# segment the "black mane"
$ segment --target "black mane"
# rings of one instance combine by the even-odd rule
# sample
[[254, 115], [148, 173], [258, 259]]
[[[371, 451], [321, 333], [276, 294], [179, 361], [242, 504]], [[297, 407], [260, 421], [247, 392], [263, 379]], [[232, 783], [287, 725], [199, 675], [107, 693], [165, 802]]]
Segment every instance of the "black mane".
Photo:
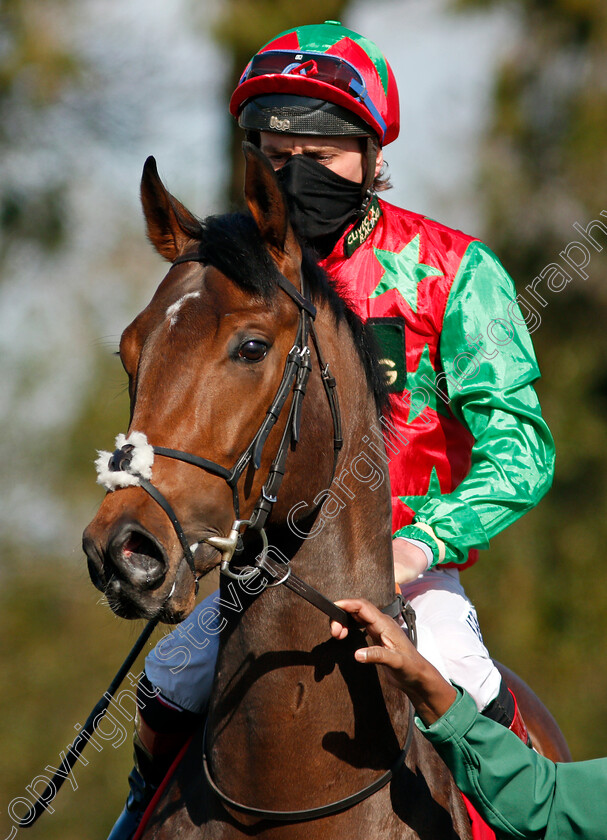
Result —
[[[239, 213], [206, 217], [196, 237], [200, 241], [199, 254], [202, 262], [215, 267], [243, 288], [270, 301], [278, 292], [279, 288], [277, 283], [278, 269], [265, 246], [254, 221], [251, 216]], [[368, 387], [372, 391], [379, 415], [388, 411], [388, 396], [384, 376], [378, 361], [376, 345], [372, 334], [350, 305], [337, 291], [331, 279], [317, 263], [312, 251], [304, 247], [302, 267], [313, 302], [327, 301], [338, 323], [345, 321], [351, 332], [366, 376]]]

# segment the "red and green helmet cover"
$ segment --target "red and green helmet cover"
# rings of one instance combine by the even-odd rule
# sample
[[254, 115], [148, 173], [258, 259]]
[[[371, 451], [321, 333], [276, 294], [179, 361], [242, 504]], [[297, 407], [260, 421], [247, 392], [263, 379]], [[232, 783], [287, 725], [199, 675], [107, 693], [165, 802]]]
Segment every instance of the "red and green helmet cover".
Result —
[[[393, 72], [388, 62], [374, 42], [343, 26], [338, 21], [326, 21], [322, 24], [302, 26], [281, 33], [264, 45], [248, 64], [231, 98], [230, 113], [237, 118], [245, 103], [253, 98], [269, 94], [287, 94], [324, 100], [342, 107], [360, 117], [378, 137], [383, 146], [396, 139], [400, 128], [398, 90]], [[252, 64], [260, 55], [271, 51], [292, 53], [294, 60], [300, 52], [308, 59], [315, 55], [328, 55], [348, 63], [359, 75], [365, 90], [362, 96], [353, 91], [316, 77], [314, 73], [302, 74], [293, 71], [271, 72], [249, 77]]]

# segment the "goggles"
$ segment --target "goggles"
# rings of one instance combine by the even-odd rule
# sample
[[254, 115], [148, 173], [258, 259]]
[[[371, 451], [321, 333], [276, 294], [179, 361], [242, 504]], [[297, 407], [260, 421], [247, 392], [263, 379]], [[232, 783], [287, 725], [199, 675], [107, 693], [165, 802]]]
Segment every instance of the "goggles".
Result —
[[376, 122], [385, 134], [386, 124], [368, 93], [364, 80], [356, 68], [344, 59], [324, 53], [310, 53], [287, 51], [269, 50], [257, 54], [253, 58], [241, 77], [239, 84], [254, 78], [274, 74], [300, 76], [328, 84], [354, 97], [363, 103]]

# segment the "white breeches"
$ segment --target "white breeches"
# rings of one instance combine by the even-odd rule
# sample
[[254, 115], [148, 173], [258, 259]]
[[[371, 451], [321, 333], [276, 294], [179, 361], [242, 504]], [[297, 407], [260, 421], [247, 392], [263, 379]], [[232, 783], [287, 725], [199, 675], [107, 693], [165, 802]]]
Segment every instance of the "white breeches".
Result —
[[501, 676], [491, 659], [483, 641], [475, 609], [465, 594], [456, 569], [435, 566], [414, 581], [401, 587], [403, 597], [410, 602], [416, 613], [419, 651], [439, 670], [444, 677], [463, 688], [474, 698], [480, 712], [498, 695]]

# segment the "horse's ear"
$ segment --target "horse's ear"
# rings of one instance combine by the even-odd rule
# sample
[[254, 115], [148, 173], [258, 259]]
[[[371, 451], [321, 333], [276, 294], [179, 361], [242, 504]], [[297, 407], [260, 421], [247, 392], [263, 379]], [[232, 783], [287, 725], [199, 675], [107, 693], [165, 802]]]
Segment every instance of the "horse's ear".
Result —
[[163, 257], [172, 262], [180, 255], [195, 241], [200, 230], [200, 223], [182, 204], [167, 191], [158, 174], [155, 158], [150, 156], [145, 163], [141, 183], [141, 199], [147, 226], [148, 237], [155, 248]]
[[252, 143], [243, 142], [243, 150], [246, 162], [245, 181], [245, 196], [248, 207], [260, 231], [262, 237], [272, 252], [277, 256], [288, 255], [299, 261], [301, 257], [301, 251], [288, 219], [288, 212], [285, 199], [271, 164], [267, 157]]

